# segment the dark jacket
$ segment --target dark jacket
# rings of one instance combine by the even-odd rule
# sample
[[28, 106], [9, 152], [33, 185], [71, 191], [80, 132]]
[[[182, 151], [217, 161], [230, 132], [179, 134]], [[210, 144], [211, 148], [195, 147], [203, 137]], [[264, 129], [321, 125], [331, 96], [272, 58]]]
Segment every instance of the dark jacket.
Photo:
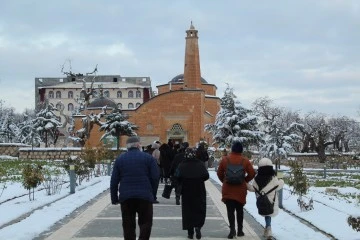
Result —
[[135, 198], [147, 200], [153, 203], [154, 199], [153, 190], [155, 188], [156, 182], [159, 177], [159, 171], [155, 159], [150, 155], [141, 151], [136, 148], [130, 148], [127, 152], [120, 155], [116, 160], [114, 165], [110, 183], [111, 200], [113, 204], [120, 202], [120, 203], [130, 198]]
[[203, 163], [199, 160], [195, 158], [189, 159], [185, 159], [178, 165], [178, 169], [177, 180], [181, 183], [182, 187], [181, 193], [182, 197], [182, 220], [183, 230], [190, 229], [194, 227], [201, 227], [204, 225], [206, 214], [206, 191], [204, 182], [209, 178], [209, 174]]

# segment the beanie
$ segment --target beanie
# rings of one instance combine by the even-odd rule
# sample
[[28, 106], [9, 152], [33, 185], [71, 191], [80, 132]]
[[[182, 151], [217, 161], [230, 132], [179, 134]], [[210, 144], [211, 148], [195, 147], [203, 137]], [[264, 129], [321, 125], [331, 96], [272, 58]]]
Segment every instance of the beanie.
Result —
[[126, 144], [137, 143], [135, 142], [140, 142], [140, 138], [137, 136], [131, 136], [127, 139]]
[[241, 153], [243, 152], [243, 148], [242, 144], [238, 141], [234, 141], [236, 142], [233, 142], [231, 150], [232, 152]]
[[268, 158], [262, 158], [259, 162], [258, 166], [261, 167], [267, 166], [271, 166], [272, 168], [273, 164], [272, 161]]

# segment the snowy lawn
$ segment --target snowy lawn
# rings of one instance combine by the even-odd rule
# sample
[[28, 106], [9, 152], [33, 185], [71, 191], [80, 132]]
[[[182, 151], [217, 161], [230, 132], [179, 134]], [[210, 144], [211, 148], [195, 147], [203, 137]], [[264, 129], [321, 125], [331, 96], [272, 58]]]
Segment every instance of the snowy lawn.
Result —
[[[76, 194], [69, 194], [68, 184], [64, 186], [60, 194], [48, 196], [42, 191], [35, 193], [35, 201], [29, 201], [28, 195], [0, 204], [0, 233], [1, 239], [32, 239], [48, 229], [54, 224], [78, 208], [108, 189], [110, 180], [108, 176], [91, 178], [89, 182], [83, 181], [81, 186], [76, 187]], [[314, 198], [314, 210], [306, 211], [301, 211], [297, 204], [297, 197], [290, 194], [286, 185], [283, 191], [283, 204], [285, 209], [295, 215], [307, 221], [323, 231], [332, 235], [338, 239], [353, 240], [360, 239], [360, 234], [352, 229], [347, 223], [347, 218], [349, 214], [360, 215], [360, 208], [359, 204], [355, 199], [332, 196], [325, 193], [325, 188], [318, 188], [312, 187], [307, 196]], [[285, 211], [280, 210], [279, 215], [273, 218], [272, 225], [274, 236], [278, 239], [315, 239], [320, 240], [329, 238], [317, 231], [304, 224], [298, 219]], [[13, 197], [28, 193], [19, 183], [9, 184], [0, 199], [0, 202]], [[245, 209], [260, 223], [264, 226], [264, 218], [258, 215], [255, 203], [255, 193], [248, 193], [247, 202]], [[360, 194], [359, 190], [351, 187], [339, 188], [339, 192], [343, 194]], [[8, 226], [5, 224], [29, 212], [33, 212], [21, 221]], [[211, 178], [219, 182], [214, 169], [209, 170]], [[35, 225], [31, 223], [38, 223]]]

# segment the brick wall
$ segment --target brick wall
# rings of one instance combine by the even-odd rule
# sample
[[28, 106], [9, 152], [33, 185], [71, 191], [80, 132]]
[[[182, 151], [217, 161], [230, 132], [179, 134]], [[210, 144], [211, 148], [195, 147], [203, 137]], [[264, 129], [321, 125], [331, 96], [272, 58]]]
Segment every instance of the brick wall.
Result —
[[19, 148], [22, 147], [32, 147], [29, 145], [13, 143], [0, 143], [0, 155], [4, 155], [8, 156], [17, 157], [19, 156]]

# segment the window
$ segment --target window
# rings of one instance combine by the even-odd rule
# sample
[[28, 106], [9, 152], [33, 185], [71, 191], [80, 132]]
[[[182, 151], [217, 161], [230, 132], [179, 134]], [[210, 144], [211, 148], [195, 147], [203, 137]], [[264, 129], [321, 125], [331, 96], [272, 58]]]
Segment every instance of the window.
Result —
[[117, 98], [122, 98], [122, 93], [123, 92], [119, 91], [117, 93]]
[[141, 98], [141, 93], [138, 89], [136, 92], [136, 98]]
[[58, 91], [56, 93], [56, 98], [61, 98], [61, 93], [62, 92]]
[[110, 92], [107, 90], [104, 91], [104, 96], [108, 98], [110, 98]]
[[51, 91], [49, 93], [49, 98], [54, 98], [54, 93], [55, 92]]
[[71, 103], [69, 103], [68, 106], [68, 111], [73, 111], [74, 109], [74, 105]]
[[68, 93], [68, 98], [72, 98], [71, 99], [73, 98], [73, 93], [74, 92], [70, 91]]
[[122, 109], [122, 104], [120, 103], [117, 104], [118, 109]]
[[133, 103], [129, 103], [128, 105], [128, 109], [133, 109], [134, 107]]
[[85, 95], [83, 91], [81, 91], [80, 94], [80, 98], [83, 99], [85, 98]]
[[136, 108], [137, 108], [141, 105], [138, 101], [138, 103], [136, 103]]
[[133, 98], [134, 96], [133, 95], [133, 91], [130, 90], [128, 93], [128, 98]]

